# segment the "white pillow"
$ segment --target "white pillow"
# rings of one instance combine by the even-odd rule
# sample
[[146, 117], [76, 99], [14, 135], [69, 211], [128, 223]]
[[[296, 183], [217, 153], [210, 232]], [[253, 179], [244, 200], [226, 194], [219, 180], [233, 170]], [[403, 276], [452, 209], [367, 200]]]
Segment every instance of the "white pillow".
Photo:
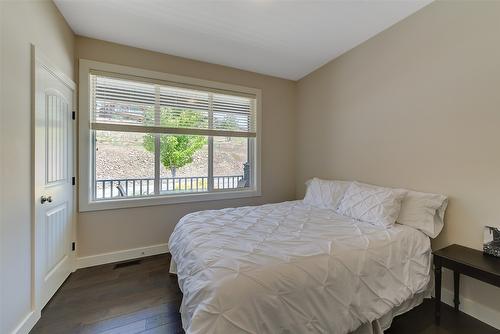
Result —
[[409, 190], [403, 200], [401, 210], [397, 222], [420, 230], [430, 237], [435, 238], [441, 231], [444, 225], [444, 215], [448, 202], [447, 197], [443, 195], [418, 192]]
[[388, 227], [392, 226], [395, 222], [399, 215], [401, 207], [401, 203], [406, 193], [405, 190], [380, 187], [356, 182], [353, 182], [346, 191], [337, 210], [339, 214], [363, 221], [373, 224]]
[[345, 181], [327, 180], [323, 180], [318, 178], [314, 178], [306, 182], [307, 188], [306, 194], [304, 198], [304, 203], [314, 206], [325, 208], [329, 208], [335, 210], [338, 206], [340, 201], [351, 182]]

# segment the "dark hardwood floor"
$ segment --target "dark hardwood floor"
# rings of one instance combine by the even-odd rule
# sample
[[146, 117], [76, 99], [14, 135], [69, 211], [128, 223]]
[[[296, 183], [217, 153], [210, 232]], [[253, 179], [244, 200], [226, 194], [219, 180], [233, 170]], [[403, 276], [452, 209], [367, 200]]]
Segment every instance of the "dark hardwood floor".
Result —
[[423, 304], [406, 313], [395, 318], [390, 328], [384, 333], [389, 334], [499, 334], [500, 331], [462, 312], [455, 312], [453, 308], [443, 303], [441, 307], [441, 323], [439, 327], [434, 324], [434, 300], [425, 300]]
[[[78, 270], [71, 275], [44, 309], [40, 320], [30, 333], [36, 334], [45, 333], [49, 334], [68, 333], [130, 334], [135, 333], [155, 334], [166, 333], [183, 333], [179, 312], [178, 312], [182, 296], [177, 284], [176, 277], [168, 274], [170, 256], [166, 254], [142, 259], [137, 261], [120, 265], [112, 264]], [[395, 319], [388, 334], [449, 334], [453, 333], [500, 334], [499, 331], [463, 313], [455, 313], [452, 308], [443, 304], [441, 326], [434, 326], [433, 304], [427, 300], [419, 307]]]
[[82, 269], [78, 270], [71, 275], [44, 309], [40, 320], [30, 333], [38, 333], [55, 334], [62, 333], [98, 333], [113, 334], [138, 333], [183, 333], [179, 311], [182, 295], [178, 287], [176, 277], [168, 274], [170, 256], [166, 254], [141, 259], [130, 265], [123, 266], [112, 264]]

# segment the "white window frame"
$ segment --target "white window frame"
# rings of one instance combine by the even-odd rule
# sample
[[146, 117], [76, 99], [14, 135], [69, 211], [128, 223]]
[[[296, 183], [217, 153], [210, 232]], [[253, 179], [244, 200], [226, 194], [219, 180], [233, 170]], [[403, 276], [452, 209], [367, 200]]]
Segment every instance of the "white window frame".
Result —
[[[170, 204], [230, 199], [261, 196], [261, 125], [262, 115], [261, 90], [254, 88], [217, 82], [189, 77], [119, 65], [80, 59], [79, 64], [79, 174], [78, 182], [79, 188], [79, 212]], [[92, 150], [92, 134], [90, 124], [91, 117], [89, 91], [90, 87], [89, 76], [92, 71], [100, 71], [122, 75], [139, 77], [148, 80], [157, 80], [202, 87], [208, 89], [256, 95], [256, 133], [254, 149], [249, 158], [253, 160], [253, 166], [252, 176], [254, 181], [250, 188], [214, 191], [210, 192], [162, 195], [147, 197], [109, 199], [101, 201], [95, 201], [92, 196], [94, 184], [94, 164]]]

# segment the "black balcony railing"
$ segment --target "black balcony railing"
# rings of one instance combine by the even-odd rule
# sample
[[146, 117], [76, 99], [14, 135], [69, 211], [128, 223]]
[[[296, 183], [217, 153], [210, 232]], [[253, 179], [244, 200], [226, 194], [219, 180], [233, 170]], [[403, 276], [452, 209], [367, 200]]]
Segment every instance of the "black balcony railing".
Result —
[[[136, 197], [151, 196], [156, 194], [155, 183], [154, 178], [128, 178], [126, 179], [106, 179], [96, 180], [94, 197], [98, 200], [125, 197]], [[190, 177], [174, 177], [160, 178], [159, 187], [159, 194], [167, 194], [183, 192], [203, 192], [208, 190], [208, 176], [192, 176]], [[248, 186], [248, 182], [244, 179], [244, 175], [231, 175], [227, 176], [213, 176], [213, 189], [217, 190], [243, 188]]]

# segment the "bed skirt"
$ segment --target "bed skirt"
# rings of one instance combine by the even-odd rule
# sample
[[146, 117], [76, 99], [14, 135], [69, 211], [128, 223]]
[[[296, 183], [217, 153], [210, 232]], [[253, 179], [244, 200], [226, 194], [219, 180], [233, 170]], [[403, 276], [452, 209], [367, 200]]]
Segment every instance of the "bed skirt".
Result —
[[[407, 300], [400, 305], [394, 308], [389, 312], [383, 316], [379, 319], [374, 321], [371, 323], [366, 323], [350, 334], [381, 334], [391, 326], [393, 319], [397, 316], [405, 313], [409, 311], [415, 307], [421, 304], [425, 298], [431, 298], [431, 293], [429, 288], [427, 291], [418, 294]], [[175, 261], [171, 260], [169, 272], [175, 275], [177, 274], [177, 267]]]

